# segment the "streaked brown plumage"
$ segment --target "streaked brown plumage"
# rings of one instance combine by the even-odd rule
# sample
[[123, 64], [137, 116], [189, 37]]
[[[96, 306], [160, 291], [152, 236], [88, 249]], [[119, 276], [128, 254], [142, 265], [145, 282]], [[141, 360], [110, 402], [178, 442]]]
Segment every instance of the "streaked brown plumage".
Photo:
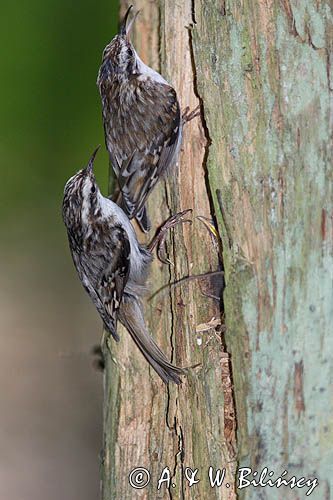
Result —
[[[183, 370], [171, 364], [150, 335], [145, 324], [141, 300], [146, 288], [146, 283], [152, 257], [151, 251], [139, 243], [131, 223], [126, 215], [118, 205], [102, 195], [97, 185], [93, 170], [95, 151], [87, 167], [72, 177], [65, 186], [63, 204], [63, 219], [67, 229], [69, 244], [73, 260], [80, 279], [101, 317], [107, 331], [118, 341], [117, 319], [126, 327], [132, 338], [146, 359], [166, 384], [170, 380], [178, 385], [181, 381], [179, 376]], [[184, 222], [180, 213], [179, 222]], [[150, 248], [154, 247], [155, 241]]]
[[130, 30], [135, 18], [127, 25], [130, 7], [126, 14], [119, 33], [105, 48], [97, 81], [102, 101], [102, 110], [106, 143], [111, 163], [118, 181], [120, 197], [117, 201], [131, 220], [135, 216], [144, 232], [150, 230], [150, 224], [146, 211], [145, 202], [158, 180], [176, 163], [181, 142], [182, 132], [182, 120], [176, 92], [161, 75], [144, 64], [137, 54], [129, 38]]

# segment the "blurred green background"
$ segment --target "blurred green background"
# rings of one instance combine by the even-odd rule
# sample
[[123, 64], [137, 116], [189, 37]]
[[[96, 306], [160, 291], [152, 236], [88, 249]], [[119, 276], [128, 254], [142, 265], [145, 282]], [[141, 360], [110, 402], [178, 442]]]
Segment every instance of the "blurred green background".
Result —
[[[99, 496], [99, 452], [101, 447], [102, 401], [102, 376], [92, 366], [91, 346], [100, 341], [101, 325], [98, 316], [78, 280], [71, 259], [61, 215], [63, 187], [68, 178], [85, 165], [96, 145], [104, 143], [100, 104], [96, 80], [103, 49], [117, 30], [118, 2], [83, 0], [75, 3], [67, 0], [18, 2], [2, 1], [0, 24], [1, 59], [0, 102], [0, 155], [1, 161], [0, 206], [1, 241], [0, 246], [0, 337], [2, 358], [0, 369], [1, 408], [0, 417], [0, 499], [69, 500], [91, 500]], [[107, 156], [103, 147], [97, 158], [95, 171], [102, 190], [106, 192], [108, 169]]]

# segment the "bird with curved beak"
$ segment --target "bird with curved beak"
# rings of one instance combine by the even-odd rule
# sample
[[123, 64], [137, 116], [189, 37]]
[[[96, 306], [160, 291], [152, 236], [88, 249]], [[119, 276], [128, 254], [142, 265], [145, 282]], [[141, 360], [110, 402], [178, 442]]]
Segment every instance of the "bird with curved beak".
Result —
[[101, 97], [106, 146], [109, 154], [110, 161], [117, 179], [120, 194], [116, 201], [121, 207], [130, 219], [136, 218], [142, 230], [146, 233], [151, 227], [145, 204], [156, 183], [176, 164], [181, 143], [183, 122], [176, 93], [172, 86], [158, 73], [144, 63], [137, 54], [130, 39], [130, 33], [138, 13], [129, 21], [132, 6], [130, 6], [124, 17], [119, 32], [105, 48], [98, 76], [97, 83]]
[[152, 251], [159, 239], [164, 237], [165, 231], [180, 222], [185, 222], [183, 217], [188, 211], [180, 213], [168, 220], [150, 246], [146, 247], [139, 243], [132, 224], [122, 209], [112, 201], [102, 195], [97, 184], [93, 170], [93, 163], [98, 150], [98, 147], [91, 157], [86, 168], [81, 170], [68, 180], [65, 186], [63, 204], [63, 219], [66, 226], [72, 258], [82, 284], [92, 300], [103, 322], [105, 328], [118, 342], [117, 324], [118, 320], [123, 324], [146, 359], [166, 384], [169, 380], [177, 384], [181, 382], [180, 376], [183, 370], [171, 364], [150, 335], [145, 324], [141, 300], [147, 289], [147, 280], [152, 259]]

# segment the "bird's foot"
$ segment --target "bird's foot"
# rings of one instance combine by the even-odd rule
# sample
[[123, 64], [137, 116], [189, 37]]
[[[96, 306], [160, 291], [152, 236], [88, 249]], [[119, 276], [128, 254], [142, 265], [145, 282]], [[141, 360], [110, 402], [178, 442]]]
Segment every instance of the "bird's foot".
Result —
[[184, 110], [182, 116], [182, 120], [183, 124], [190, 122], [191, 120], [200, 115], [201, 111], [200, 109], [200, 105], [198, 105], [195, 109], [190, 112], [190, 108], [188, 105]]
[[162, 250], [168, 230], [174, 227], [179, 224], [188, 223], [193, 223], [190, 219], [183, 218], [190, 212], [192, 212], [192, 209], [187, 209], [172, 216], [160, 227], [157, 233], [151, 242], [148, 246], [148, 249], [151, 253], [155, 248], [157, 249], [156, 253], [159, 260], [163, 263], [171, 265], [173, 264], [169, 260], [162, 257]]

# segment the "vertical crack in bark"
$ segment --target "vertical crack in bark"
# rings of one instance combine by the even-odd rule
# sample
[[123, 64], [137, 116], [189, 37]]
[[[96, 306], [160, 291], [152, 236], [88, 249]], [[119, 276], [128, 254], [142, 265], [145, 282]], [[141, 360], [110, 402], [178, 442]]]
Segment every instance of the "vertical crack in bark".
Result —
[[[236, 439], [236, 425], [235, 406], [232, 377], [230, 356], [227, 351], [223, 335], [221, 334], [221, 343], [222, 351], [221, 355], [222, 371], [222, 383], [224, 398], [224, 435], [231, 459], [235, 457]], [[193, 90], [200, 103], [201, 117], [201, 121], [206, 141], [205, 150], [202, 166], [204, 173], [205, 187], [209, 204], [211, 217], [218, 233], [218, 227], [215, 212], [215, 207], [210, 185], [209, 181], [208, 164], [209, 151], [212, 141], [209, 132], [205, 117], [203, 100], [198, 90], [196, 68], [193, 44], [192, 33], [193, 27], [196, 23], [195, 0], [191, 1], [191, 8], [192, 26], [188, 29], [189, 41], [189, 47], [191, 59], [193, 86]], [[168, 387], [168, 404], [166, 416], [168, 427], [176, 435], [178, 442], [178, 448], [183, 445], [183, 435], [181, 426], [178, 423], [176, 415], [174, 418], [174, 425], [170, 426], [169, 422], [170, 414], [169, 416], [170, 391]], [[171, 323], [171, 329], [170, 340], [172, 351], [172, 357], [174, 352], [173, 338], [175, 323], [174, 297], [171, 288], [169, 294], [170, 301]], [[176, 452], [174, 459], [174, 476], [177, 472], [179, 452], [181, 459], [181, 474], [183, 474], [184, 462], [184, 453], [183, 450]], [[165, 193], [166, 203], [170, 213], [172, 212], [172, 202], [168, 195], [168, 191], [165, 185]], [[220, 310], [221, 319], [224, 315], [223, 293], [222, 291]], [[175, 256], [175, 242], [173, 234], [170, 239], [172, 247], [172, 252]], [[185, 498], [184, 483], [181, 476], [181, 490], [182, 498]], [[223, 256], [221, 251], [219, 257], [221, 267], [223, 270]], [[169, 492], [170, 500], [174, 497], [170, 488]], [[178, 409], [178, 400], [175, 401], [176, 412]], [[170, 282], [172, 278], [170, 268]]]
[[[222, 383], [224, 395], [224, 434], [231, 457], [234, 458], [236, 451], [236, 437], [237, 421], [235, 400], [231, 361], [231, 356], [227, 348], [223, 331], [221, 335], [222, 357]], [[219, 258], [221, 265], [221, 269], [224, 270], [222, 248], [222, 239], [220, 235], [215, 212], [215, 206], [209, 180], [208, 163], [209, 152], [212, 141], [207, 123], [205, 118], [204, 105], [203, 99], [199, 92], [198, 88], [196, 66], [192, 32], [194, 26], [189, 27], [189, 45], [190, 49], [193, 75], [194, 92], [200, 102], [201, 120], [205, 135], [206, 141], [205, 153], [202, 166], [204, 170], [206, 190], [210, 208], [210, 214], [218, 235], [221, 251]], [[221, 322], [223, 321], [224, 315], [224, 306], [223, 299], [224, 285], [223, 287], [220, 305]], [[195, 22], [195, 2], [193, 2], [193, 7], [192, 18], [194, 24]], [[228, 240], [230, 245], [232, 244], [230, 234], [228, 234]], [[219, 205], [221, 201], [221, 193], [219, 193]]]
[[191, 15], [193, 24], [196, 24], [195, 11], [195, 0], [191, 0]]
[[[179, 432], [177, 432], [177, 420], [175, 416], [174, 421], [174, 428], [177, 436], [178, 442], [178, 450], [175, 454], [174, 459], [174, 463], [173, 472], [171, 477], [174, 478], [177, 476], [177, 469], [179, 461], [178, 456], [180, 459], [180, 464], [181, 474], [180, 472], [181, 489], [180, 491], [181, 495], [180, 500], [185, 500], [184, 479], [183, 481], [184, 475], [184, 455], [185, 457], [184, 448], [184, 436], [181, 424], [178, 426]], [[172, 479], [169, 489], [168, 487], [168, 492], [170, 500], [173, 500], [174, 496], [172, 492], [173, 488], [172, 483], [173, 485]]]
[[[178, 457], [180, 456], [181, 467], [181, 472], [180, 476], [182, 497], [181, 500], [185, 498], [184, 496], [183, 469], [184, 465], [183, 434], [181, 425], [178, 424], [177, 416], [175, 414], [173, 426], [169, 424], [170, 414], [169, 415], [171, 396], [170, 392], [171, 390], [169, 386], [167, 388], [167, 396], [166, 421], [168, 429], [175, 435], [178, 443], [178, 451], [175, 453], [174, 458], [173, 471], [172, 478], [177, 477]], [[171, 361], [175, 363], [174, 356], [175, 347], [174, 344], [175, 314], [172, 287], [169, 287], [169, 298], [171, 322], [170, 327], [170, 337], [169, 335], [171, 350]], [[167, 187], [165, 181], [164, 185], [165, 191], [165, 198], [170, 216], [172, 212], [171, 204], [171, 200], [169, 199]], [[175, 257], [175, 242], [173, 233], [170, 237], [170, 242], [172, 246], [172, 253]], [[172, 483], [168, 489], [168, 493], [170, 500], [174, 498], [172, 491]], [[173, 281], [172, 271], [169, 265], [169, 284]], [[175, 413], [177, 413], [178, 407], [178, 398], [176, 398], [175, 405], [176, 410]]]
[[179, 439], [178, 443], [179, 449], [180, 464], [181, 474], [181, 500], [185, 499], [184, 480], [184, 455], [185, 457], [184, 448], [185, 448], [184, 443], [184, 437], [182, 427], [180, 424], [179, 429]]
[[[173, 288], [169, 287], [169, 299], [171, 319], [171, 329], [169, 339], [170, 339], [171, 351], [171, 361], [174, 361], [174, 349], [173, 334], [175, 325], [174, 318], [173, 304], [172, 295], [172, 289]], [[171, 202], [169, 199], [167, 190], [166, 183], [164, 183], [166, 203], [169, 211], [169, 216], [172, 216]], [[175, 244], [173, 234], [170, 238], [172, 246], [172, 252], [175, 257]], [[171, 271], [171, 266], [169, 266], [169, 284], [171, 284], [173, 280], [173, 279]]]
[[[178, 443], [178, 450], [174, 456], [174, 463], [171, 469], [173, 471], [172, 478], [176, 478], [178, 463], [177, 458], [180, 454], [182, 462], [184, 460], [182, 442], [183, 444], [183, 435], [181, 426], [179, 426], [180, 431], [178, 433], [178, 422], [175, 414], [172, 425], [170, 421], [171, 401], [172, 394], [170, 393], [176, 389], [167, 386], [167, 403], [165, 411], [165, 417], [166, 425], [169, 430], [175, 437]], [[175, 362], [175, 348], [174, 341], [175, 319], [174, 302], [172, 293], [172, 289], [170, 286], [169, 290], [170, 326], [169, 342], [171, 349], [171, 362]], [[161, 73], [164, 43], [163, 45], [163, 32], [162, 28], [163, 20], [162, 6], [160, 3], [159, 8], [159, 45], [158, 49], [160, 62], [159, 67]], [[164, 185], [164, 195], [166, 206], [170, 217], [172, 214], [172, 201], [170, 198], [167, 187], [167, 181], [163, 181]], [[172, 253], [175, 257], [175, 243], [173, 235], [172, 233], [169, 238], [171, 246], [170, 250], [168, 254]], [[172, 483], [168, 489], [168, 495], [171, 500], [173, 500]], [[172, 283], [173, 279], [171, 266], [169, 269], [169, 274], [168, 279], [169, 283]], [[177, 412], [179, 405], [177, 397], [176, 399], [172, 411]], [[184, 498], [184, 494], [182, 492], [182, 498]]]

